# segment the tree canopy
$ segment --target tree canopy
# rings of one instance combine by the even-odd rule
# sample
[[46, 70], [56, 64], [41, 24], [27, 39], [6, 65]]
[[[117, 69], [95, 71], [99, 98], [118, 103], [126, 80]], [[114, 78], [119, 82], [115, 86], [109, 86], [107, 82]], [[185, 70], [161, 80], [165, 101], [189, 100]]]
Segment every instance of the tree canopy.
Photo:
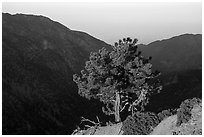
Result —
[[160, 82], [153, 80], [153, 79], [160, 74], [157, 72], [152, 72], [152, 64], [150, 63], [151, 57], [148, 58], [148, 59], [142, 56], [141, 51], [138, 51], [138, 46], [136, 45], [138, 40], [136, 39], [133, 40], [128, 37], [115, 43], [111, 52], [103, 48], [97, 52], [93, 52], [90, 54], [89, 61], [86, 62], [85, 69], [81, 71], [81, 75], [79, 76], [75, 74], [72, 79], [77, 83], [78, 87], [78, 91], [80, 95], [85, 97], [89, 99], [91, 98], [98, 99], [107, 105], [103, 110], [106, 114], [115, 114], [116, 123], [120, 121], [120, 112], [124, 110], [128, 106], [130, 106], [126, 110], [134, 112], [134, 111], [143, 110], [145, 105], [148, 103], [149, 96], [161, 90]]

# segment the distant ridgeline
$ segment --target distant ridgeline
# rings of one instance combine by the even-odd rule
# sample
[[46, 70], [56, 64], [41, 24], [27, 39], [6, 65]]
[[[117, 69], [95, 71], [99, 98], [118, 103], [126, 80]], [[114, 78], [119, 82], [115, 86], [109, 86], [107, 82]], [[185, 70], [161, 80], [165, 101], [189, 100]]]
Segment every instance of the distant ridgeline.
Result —
[[[71, 134], [76, 127], [80, 122], [81, 116], [94, 120], [98, 116], [103, 123], [113, 119], [102, 113], [101, 108], [102, 104], [95, 100], [90, 101], [78, 96], [76, 84], [72, 80], [72, 75], [79, 72], [85, 66], [85, 62], [88, 58], [91, 51], [97, 51], [103, 47], [111, 51], [111, 46], [100, 40], [93, 37], [86, 33], [71, 30], [59, 23], [51, 20], [47, 17], [21, 14], [11, 15], [3, 12], [2, 17], [2, 106], [2, 130], [3, 134]], [[154, 42], [144, 46], [139, 46], [139, 48], [145, 56], [152, 56], [153, 69], [157, 69], [162, 72], [161, 78], [164, 88], [161, 94], [153, 96], [149, 104], [146, 109], [155, 112], [170, 108], [178, 107], [184, 99], [195, 97], [201, 97], [202, 92], [201, 88], [202, 78], [201, 74], [202, 70], [202, 35], [185, 34], [183, 35], [174, 37], [170, 39]]]
[[169, 39], [158, 41], [153, 42], [145, 46], [140, 46], [141, 50], [145, 56], [152, 56], [152, 60], [153, 68], [158, 70], [163, 74], [159, 77], [162, 80], [163, 90], [160, 94], [154, 96], [150, 102], [148, 109], [157, 112], [166, 109], [176, 107], [185, 99], [190, 98], [196, 97], [201, 98], [202, 96], [202, 34], [183, 34], [185, 35], [176, 36]]

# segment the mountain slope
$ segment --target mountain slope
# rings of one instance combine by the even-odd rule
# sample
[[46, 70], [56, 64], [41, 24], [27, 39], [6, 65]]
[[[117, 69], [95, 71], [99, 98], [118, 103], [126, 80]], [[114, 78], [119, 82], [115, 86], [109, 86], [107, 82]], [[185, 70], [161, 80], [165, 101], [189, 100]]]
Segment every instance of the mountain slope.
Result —
[[[3, 77], [2, 75], [3, 94], [3, 134], [64, 134], [71, 133], [73, 128], [80, 119], [81, 114], [87, 116], [89, 112], [95, 104], [92, 105], [77, 94], [77, 88], [72, 79], [72, 75], [79, 72], [83, 67], [85, 60], [87, 60], [91, 51], [96, 51], [103, 47], [109, 48], [109, 45], [85, 33], [81, 32], [73, 31], [60, 24], [42, 16], [26, 15], [20, 14], [12, 15], [2, 13], [2, 61]], [[90, 116], [94, 115], [95, 111], [90, 114]], [[86, 109], [90, 106], [90, 110]]]
[[153, 42], [147, 45], [139, 45], [139, 50], [141, 50], [144, 56], [151, 56], [152, 58], [151, 62], [154, 70], [159, 70], [162, 75], [158, 78], [162, 81], [163, 89], [160, 94], [156, 95], [152, 97], [148, 106], [146, 107], [151, 111], [158, 112], [167, 109], [174, 108], [178, 107], [181, 102], [188, 98], [195, 97], [202, 98], [202, 34], [184, 34], [183, 35], [172, 37], [173, 38]]
[[154, 67], [163, 73], [168, 73], [177, 71], [183, 71], [190, 70], [201, 69], [202, 65], [202, 35], [200, 34], [184, 34], [182, 35], [173, 37], [169, 39], [158, 41], [156, 41], [144, 46], [140, 46], [140, 50], [141, 49], [143, 54], [147, 56], [152, 56], [152, 64], [154, 64]]
[[[49, 49], [56, 52], [64, 58], [64, 59], [75, 72], [84, 66], [84, 62], [88, 56], [91, 51], [96, 51], [103, 47], [110, 48], [106, 43], [95, 38], [85, 33], [71, 30], [67, 28], [59, 23], [53, 21], [48, 18], [41, 16], [18, 14], [15, 15], [3, 14], [2, 20], [3, 26], [3, 38], [9, 37], [10, 45], [15, 44], [16, 48], [23, 52], [28, 52], [28, 54], [36, 55], [41, 53], [36, 52], [43, 52]], [[74, 58], [77, 56], [77, 59]]]
[[193, 108], [191, 112], [192, 114], [191, 118], [187, 123], [183, 123], [179, 126], [177, 128], [176, 124], [177, 120], [177, 115], [174, 115], [167, 118], [160, 122], [154, 129], [151, 135], [202, 135], [202, 103], [198, 104], [196, 104]]

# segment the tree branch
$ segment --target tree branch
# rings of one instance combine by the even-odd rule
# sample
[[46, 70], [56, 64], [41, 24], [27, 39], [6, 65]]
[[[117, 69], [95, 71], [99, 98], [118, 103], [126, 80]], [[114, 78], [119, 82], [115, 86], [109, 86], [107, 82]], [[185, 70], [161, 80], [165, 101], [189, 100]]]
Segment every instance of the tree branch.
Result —
[[126, 102], [122, 109], [119, 111], [121, 112], [125, 109], [126, 105], [130, 104], [128, 103], [130, 102]]
[[80, 125], [81, 123], [86, 121], [91, 123], [95, 125], [96, 124], [98, 123], [94, 123], [96, 122], [90, 120], [83, 117], [81, 117], [82, 119]]

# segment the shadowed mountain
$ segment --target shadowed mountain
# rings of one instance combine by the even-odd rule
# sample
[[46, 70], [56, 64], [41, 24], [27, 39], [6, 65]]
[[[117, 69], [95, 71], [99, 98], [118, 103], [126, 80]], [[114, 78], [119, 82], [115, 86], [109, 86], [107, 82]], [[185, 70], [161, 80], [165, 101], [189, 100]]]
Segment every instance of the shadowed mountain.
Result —
[[[91, 51], [96, 51], [103, 47], [109, 48], [109, 45], [83, 32], [73, 31], [60, 24], [42, 16], [26, 15], [20, 14], [12, 15], [2, 13], [2, 58], [3, 62], [2, 64], [3, 74], [2, 78], [3, 86], [3, 134], [67, 134], [71, 133], [81, 116], [90, 116], [94, 117], [94, 114], [97, 110], [93, 112], [93, 108], [95, 104], [88, 102], [77, 94], [77, 88], [75, 84], [72, 80], [72, 75], [75, 73], [79, 73], [85, 64], [85, 60], [87, 60]], [[91, 115], [87, 113], [91, 111]]]
[[109, 48], [108, 44], [93, 37], [86, 33], [77, 31], [73, 31], [69, 29], [57, 22], [52, 21], [48, 18], [41, 16], [18, 14], [15, 15], [3, 14], [2, 20], [3, 26], [3, 35], [4, 41], [3, 39], [4, 44], [12, 45], [20, 50], [20, 52], [25, 52], [30, 60], [34, 60], [48, 50], [53, 51], [61, 56], [73, 71], [78, 72], [84, 65], [84, 63], [91, 51], [96, 51], [102, 47]]
[[141, 48], [139, 48], [145, 56], [153, 56], [152, 61], [151, 61], [155, 68], [162, 72], [163, 73], [167, 73], [179, 71], [192, 70], [202, 69], [202, 35], [200, 34], [194, 34], [196, 35], [190, 34], [184, 34], [182, 35], [173, 37], [169, 39], [158, 41], [153, 42], [147, 45], [139, 46]]
[[[81, 97], [77, 94], [77, 89], [76, 85], [72, 80], [72, 75], [79, 72], [84, 67], [85, 62], [88, 58], [91, 51], [96, 51], [103, 47], [110, 49], [110, 45], [89, 35], [87, 33], [71, 30], [59, 23], [42, 16], [27, 15], [21, 14], [12, 15], [3, 13], [2, 16], [2, 130], [3, 134], [70, 134], [79, 122], [81, 116], [94, 120], [97, 114], [102, 122], [106, 121], [108, 117], [101, 113], [100, 103], [94, 100], [89, 101]], [[161, 78], [163, 82], [164, 89], [160, 95], [156, 95], [150, 101], [149, 109], [153, 111], [158, 111], [175, 106], [179, 105], [185, 98], [197, 96], [201, 96], [201, 85], [202, 81], [201, 72], [201, 35], [192, 35], [188, 34], [175, 37], [167, 40], [157, 41], [141, 48], [144, 55], [153, 57], [152, 63], [154, 68], [158, 69], [164, 74]]]
[[160, 71], [162, 75], [159, 77], [162, 81], [163, 89], [161, 93], [157, 95], [153, 96], [152, 100], [150, 100], [149, 106], [149, 110], [158, 112], [164, 109], [173, 108], [178, 107], [181, 102], [188, 98], [197, 97], [202, 98], [202, 34], [184, 34], [183, 35], [172, 37], [173, 38], [153, 42], [147, 45], [140, 45], [139, 48], [142, 52], [144, 56], [152, 56], [151, 64], [153, 64], [153, 68]]

